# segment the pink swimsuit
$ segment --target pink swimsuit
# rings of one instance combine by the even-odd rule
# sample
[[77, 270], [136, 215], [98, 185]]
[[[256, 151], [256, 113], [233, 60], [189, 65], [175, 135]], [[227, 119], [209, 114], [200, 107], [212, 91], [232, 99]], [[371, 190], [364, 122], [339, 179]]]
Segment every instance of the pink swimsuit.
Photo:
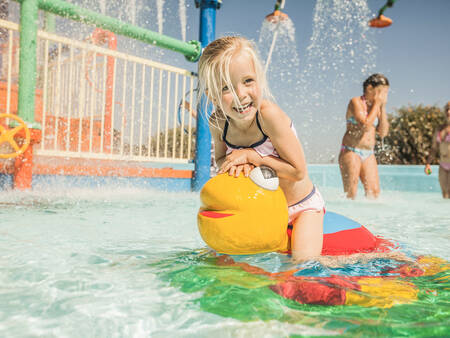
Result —
[[[308, 195], [298, 202], [288, 207], [289, 217], [289, 225], [303, 212], [312, 211], [316, 212], [325, 211], [325, 203], [318, 189], [314, 186], [312, 190]], [[257, 112], [256, 117], [257, 125], [263, 136], [263, 137], [260, 141], [256, 142], [249, 146], [240, 146], [229, 143], [226, 139], [228, 128], [228, 120], [226, 120], [223, 132], [222, 139], [225, 143], [227, 148], [226, 153], [227, 155], [236, 149], [249, 148], [253, 148], [261, 157], [270, 156], [274, 156], [280, 158], [280, 157], [268, 136], [263, 131], [260, 125]], [[293, 124], [291, 122], [291, 128], [297, 138], [297, 133]]]

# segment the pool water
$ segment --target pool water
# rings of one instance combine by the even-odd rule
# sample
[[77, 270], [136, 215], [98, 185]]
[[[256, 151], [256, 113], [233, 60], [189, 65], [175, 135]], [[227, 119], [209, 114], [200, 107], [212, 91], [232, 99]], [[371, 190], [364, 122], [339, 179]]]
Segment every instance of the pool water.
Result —
[[[213, 254], [208, 251], [197, 231], [196, 215], [199, 205], [198, 193], [175, 193], [126, 188], [114, 189], [81, 189], [22, 192], [0, 191], [0, 326], [0, 337], [50, 337], [211, 337], [262, 337], [318, 335], [444, 336], [450, 334], [449, 271], [418, 280], [420, 290], [417, 301], [388, 308], [349, 306], [303, 305], [283, 298], [271, 291], [260, 277], [248, 275], [243, 271], [217, 265]], [[362, 223], [373, 233], [398, 240], [404, 249], [415, 255], [431, 255], [449, 260], [450, 215], [449, 202], [442, 199], [439, 192], [384, 191], [378, 200], [370, 201], [360, 195], [354, 202], [344, 199], [340, 187], [319, 187], [327, 202], [327, 209], [346, 215]], [[255, 262], [280, 259], [277, 253], [249, 258]]]

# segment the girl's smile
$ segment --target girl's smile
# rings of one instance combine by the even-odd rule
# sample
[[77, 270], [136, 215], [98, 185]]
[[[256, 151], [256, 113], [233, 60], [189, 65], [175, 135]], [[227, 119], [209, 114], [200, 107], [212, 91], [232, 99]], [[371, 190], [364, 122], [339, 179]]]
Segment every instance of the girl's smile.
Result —
[[247, 104], [241, 104], [240, 107], [233, 107], [233, 109], [237, 112], [241, 114], [245, 114], [249, 112], [250, 112], [250, 108], [254, 107], [253, 106], [252, 102], [251, 102]]

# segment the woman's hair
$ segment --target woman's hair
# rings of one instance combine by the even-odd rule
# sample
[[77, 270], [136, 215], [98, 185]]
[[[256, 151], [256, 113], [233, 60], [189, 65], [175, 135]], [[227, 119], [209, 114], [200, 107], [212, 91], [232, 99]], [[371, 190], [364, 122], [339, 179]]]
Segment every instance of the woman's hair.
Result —
[[[272, 98], [267, 82], [263, 67], [256, 49], [253, 43], [245, 38], [237, 36], [226, 36], [215, 40], [208, 45], [204, 50], [200, 58], [198, 66], [199, 72], [199, 99], [202, 94], [206, 94], [207, 101], [212, 101], [215, 107], [218, 112], [223, 112], [221, 105], [222, 88], [226, 86], [229, 88], [235, 100], [239, 105], [239, 100], [231, 83], [229, 72], [231, 61], [234, 56], [242, 53], [247, 55], [253, 64], [256, 74], [256, 80], [261, 90], [263, 98]], [[206, 101], [205, 105], [209, 104]]]
[[370, 75], [363, 83], [363, 87], [364, 93], [369, 85], [370, 85], [374, 88], [381, 85], [389, 86], [389, 82], [387, 78], [382, 74], [378, 73]]

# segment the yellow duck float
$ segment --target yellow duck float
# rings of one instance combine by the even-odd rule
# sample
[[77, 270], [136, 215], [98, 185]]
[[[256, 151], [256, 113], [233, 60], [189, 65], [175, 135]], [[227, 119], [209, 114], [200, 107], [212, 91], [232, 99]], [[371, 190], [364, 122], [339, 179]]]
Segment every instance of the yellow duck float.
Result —
[[267, 167], [259, 167], [252, 170], [249, 179], [242, 175], [236, 178], [225, 174], [218, 175], [208, 181], [201, 191], [200, 196], [202, 206], [198, 214], [198, 227], [203, 240], [212, 248], [221, 253], [232, 254], [252, 254], [276, 251], [286, 251], [288, 247], [288, 238], [286, 232], [286, 228], [288, 221], [288, 213], [287, 204], [284, 194], [278, 184], [278, 179], [273, 170]]

